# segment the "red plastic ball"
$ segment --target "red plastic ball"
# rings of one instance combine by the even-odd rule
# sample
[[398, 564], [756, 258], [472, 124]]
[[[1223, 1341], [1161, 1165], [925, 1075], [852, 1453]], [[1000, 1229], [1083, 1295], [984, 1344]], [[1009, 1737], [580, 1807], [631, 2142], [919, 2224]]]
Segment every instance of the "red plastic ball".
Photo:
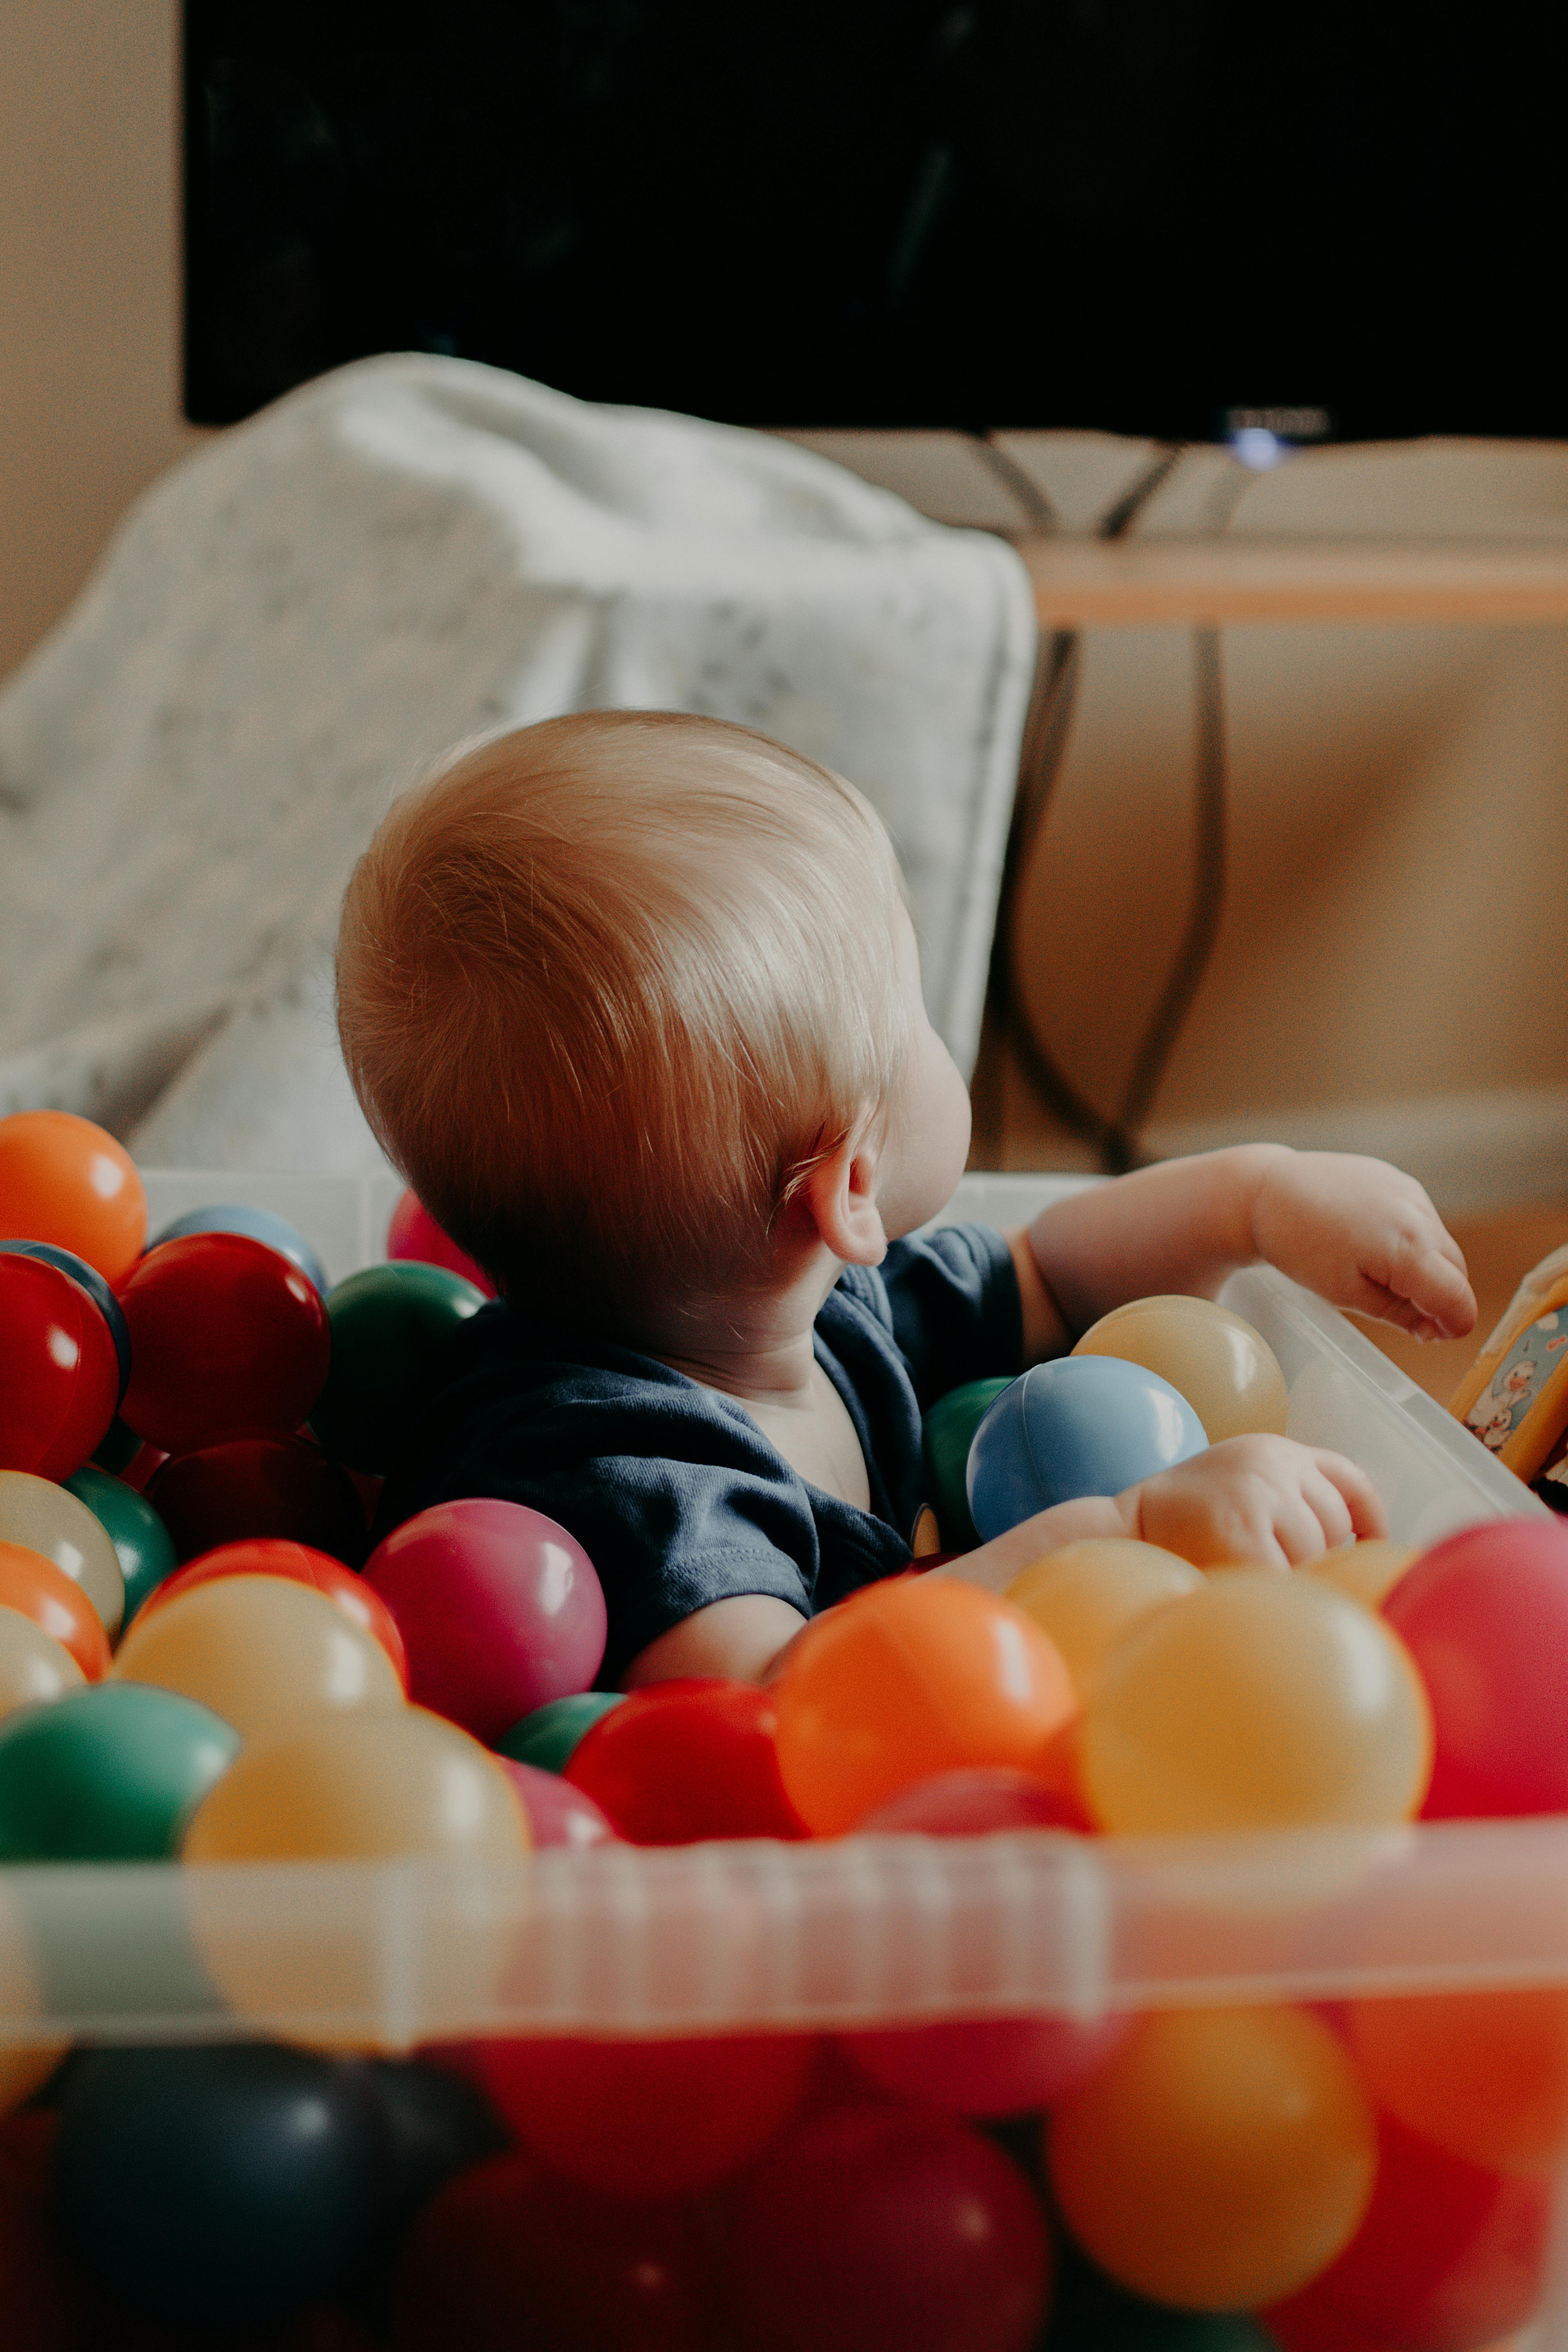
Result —
[[123, 1146], [99, 1126], [71, 1112], [41, 1108], [0, 1118], [0, 1237], [44, 1241], [74, 1253], [113, 1284], [129, 1271], [144, 1244], [147, 1223], [146, 1195], [140, 1175]]
[[0, 2313], [4, 2313], [4, 2341], [20, 2352], [78, 2352], [82, 2341], [85, 2293], [60, 2244], [53, 2208], [51, 2168], [58, 2118], [52, 2111], [37, 2109], [10, 2114], [0, 2124]]
[[1431, 1700], [1435, 1745], [1433, 1775], [1423, 1811], [1425, 1818], [1535, 1814], [1568, 1811], [1568, 1527], [1558, 1521], [1500, 1520], [1463, 1529], [1415, 1561], [1387, 1596], [1382, 1613], [1411, 1652]]
[[226, 1545], [265, 1538], [291, 1541], [354, 1566], [363, 1559], [368, 1542], [363, 1504], [351, 1475], [302, 1438], [262, 1433], [231, 1438], [155, 1463], [144, 1489], [167, 1526], [178, 1557], [186, 1562]]
[[109, 1323], [83, 1289], [63, 1270], [39, 1259], [0, 1253], [0, 1468], [26, 1471], [58, 1482], [80, 1469], [104, 1438], [113, 1419], [120, 1385], [119, 1359]]
[[742, 2184], [732, 2218], [725, 2268], [736, 2342], [756, 2352], [1026, 2352], [1037, 2340], [1048, 2304], [1054, 2267], [1043, 2213], [1025, 2178], [998, 2148], [960, 2120], [920, 2108], [880, 2103], [843, 2106], [805, 2119], [781, 2137]]
[[410, 1260], [441, 1266], [464, 1277], [489, 1297], [496, 1297], [496, 1286], [482, 1268], [447, 1236], [411, 1191], [405, 1189], [392, 1214], [386, 1238], [386, 1255], [390, 1261]]
[[618, 2197], [648, 2198], [683, 2194], [731, 2177], [760, 2152], [800, 2108], [811, 2081], [818, 2045], [810, 2036], [763, 2035], [663, 2041], [517, 2040], [468, 2043], [448, 2055], [484, 2091], [509, 2126], [552, 2168], [593, 2189]]
[[637, 2203], [604, 2197], [547, 2172], [523, 2152], [473, 2166], [448, 2183], [419, 2214], [395, 2265], [390, 2290], [392, 2340], [395, 2352], [701, 2352], [710, 2344], [708, 2313], [710, 2260], [696, 2215], [678, 2202]]
[[682, 1678], [636, 1690], [584, 1734], [564, 1767], [565, 1778], [594, 1799], [625, 1839], [642, 1845], [679, 1844], [707, 1839], [757, 1837], [798, 1839], [806, 1833], [783, 1787], [776, 1753], [776, 1716], [771, 1694], [756, 1685], [717, 1678]]
[[232, 1433], [295, 1431], [307, 1420], [326, 1380], [331, 1346], [325, 1306], [309, 1276], [280, 1253], [245, 1235], [206, 1231], [163, 1242], [146, 1254], [118, 1289], [131, 1335], [132, 1374], [121, 1408], [121, 1417], [136, 1433], [172, 1454], [195, 1451]]
[[1549, 2175], [1502, 2176], [1447, 2153], [1385, 2116], [1379, 2118], [1378, 2170], [1372, 2201], [1358, 2231], [1333, 2263], [1301, 2292], [1259, 2315], [1285, 2352], [1341, 2352], [1360, 2341], [1408, 2352], [1475, 2352], [1510, 2336], [1533, 2314], [1541, 2300], [1553, 2189]]
[[510, 1780], [525, 1811], [534, 1849], [561, 1844], [579, 1851], [615, 1839], [616, 1831], [593, 1799], [553, 1771], [544, 1770], [500, 1754], [495, 1759]]
[[586, 1552], [563, 1527], [529, 1507], [492, 1498], [467, 1498], [433, 1507], [405, 1522], [378, 1546], [365, 1564], [364, 1578], [381, 1595], [399, 1624], [409, 1658], [411, 1696], [493, 1746], [525, 1715], [552, 1699], [578, 1693], [591, 1686], [604, 1654], [607, 1627], [603, 1592]]
[[[1045, 2108], [1087, 2078], [1110, 2055], [1131, 2028], [1129, 2014], [1089, 2021], [1031, 2014], [971, 2019], [847, 2033], [841, 2044], [871, 2079], [889, 2091], [974, 2116], [1002, 2116]], [[969, 1837], [1027, 1829], [1082, 1830], [1089, 1826], [1073, 1801], [1021, 1771], [973, 1769], [942, 1775], [901, 1791], [859, 1824], [859, 1834], [918, 1833]]]
[[378, 1594], [337, 1559], [292, 1540], [263, 1538], [229, 1543], [190, 1561], [156, 1588], [139, 1613], [144, 1618], [174, 1598], [197, 1585], [237, 1575], [260, 1575], [301, 1583], [323, 1594], [349, 1618], [375, 1638], [386, 1652], [406, 1690], [409, 1682], [406, 1657], [398, 1627]]

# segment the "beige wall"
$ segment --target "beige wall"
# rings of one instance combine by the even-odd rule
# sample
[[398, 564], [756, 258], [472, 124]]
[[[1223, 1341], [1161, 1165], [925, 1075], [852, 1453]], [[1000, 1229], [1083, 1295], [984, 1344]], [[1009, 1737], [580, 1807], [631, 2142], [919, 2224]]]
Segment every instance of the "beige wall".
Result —
[[0, 0], [0, 677], [9, 671], [73, 598], [128, 500], [199, 436], [181, 419], [177, 0]]

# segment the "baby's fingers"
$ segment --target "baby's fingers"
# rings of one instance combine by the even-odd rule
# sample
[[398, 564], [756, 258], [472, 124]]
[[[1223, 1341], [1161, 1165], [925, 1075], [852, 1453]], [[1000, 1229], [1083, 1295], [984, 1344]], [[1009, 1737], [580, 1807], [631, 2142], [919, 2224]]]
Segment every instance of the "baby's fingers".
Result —
[[1382, 1538], [1387, 1533], [1387, 1517], [1374, 1486], [1363, 1470], [1348, 1458], [1329, 1450], [1310, 1448], [1310, 1466], [1302, 1478], [1302, 1495], [1329, 1539], [1325, 1548], [1332, 1549], [1351, 1538]]
[[1387, 1268], [1363, 1269], [1370, 1287], [1382, 1292], [1387, 1302], [1370, 1310], [1425, 1338], [1432, 1328], [1445, 1337], [1462, 1337], [1476, 1325], [1477, 1304], [1461, 1251], [1449, 1234], [1439, 1226], [1435, 1236], [1409, 1242], [1396, 1252]]

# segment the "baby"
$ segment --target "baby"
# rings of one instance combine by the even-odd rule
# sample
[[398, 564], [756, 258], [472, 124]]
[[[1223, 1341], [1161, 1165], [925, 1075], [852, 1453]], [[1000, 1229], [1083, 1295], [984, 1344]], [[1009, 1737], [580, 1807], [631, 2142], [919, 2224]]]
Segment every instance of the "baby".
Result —
[[[682, 715], [602, 712], [551, 719], [463, 751], [392, 809], [349, 883], [338, 950], [339, 1024], [348, 1066], [372, 1128], [433, 1215], [495, 1278], [503, 1296], [460, 1328], [383, 1500], [382, 1529], [442, 1499], [484, 1494], [534, 1506], [581, 1540], [604, 1582], [611, 1627], [602, 1681], [625, 1687], [679, 1675], [765, 1676], [812, 1613], [935, 1549], [921, 1462], [921, 1413], [948, 1389], [1058, 1354], [1110, 1307], [1154, 1292], [1213, 1296], [1233, 1268], [1263, 1259], [1331, 1299], [1427, 1336], [1467, 1332], [1477, 1313], [1461, 1255], [1418, 1184], [1377, 1160], [1254, 1145], [1164, 1163], [1061, 1200], [1007, 1236], [972, 1224], [912, 1236], [951, 1197], [969, 1150], [965, 1083], [924, 1013], [915, 937], [889, 840], [864, 798], [816, 763], [745, 729]], [[1268, 1435], [1231, 1439], [1111, 1498], [1087, 1497], [1047, 1509], [968, 1555], [953, 1571], [999, 1591], [1029, 1561], [1079, 1537], [1136, 1537], [1200, 1559], [1297, 1563], [1384, 1525], [1371, 1485], [1348, 1459]]]

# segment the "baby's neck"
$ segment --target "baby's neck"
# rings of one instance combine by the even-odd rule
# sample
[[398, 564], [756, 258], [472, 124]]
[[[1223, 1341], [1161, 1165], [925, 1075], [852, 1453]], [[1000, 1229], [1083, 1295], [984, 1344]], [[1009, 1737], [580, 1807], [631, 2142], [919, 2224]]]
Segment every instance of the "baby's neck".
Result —
[[700, 1309], [654, 1320], [638, 1339], [642, 1350], [693, 1380], [750, 1405], [809, 1408], [817, 1391], [812, 1334], [816, 1313], [844, 1268], [826, 1248], [819, 1248], [786, 1284], [725, 1300], [708, 1300]]

